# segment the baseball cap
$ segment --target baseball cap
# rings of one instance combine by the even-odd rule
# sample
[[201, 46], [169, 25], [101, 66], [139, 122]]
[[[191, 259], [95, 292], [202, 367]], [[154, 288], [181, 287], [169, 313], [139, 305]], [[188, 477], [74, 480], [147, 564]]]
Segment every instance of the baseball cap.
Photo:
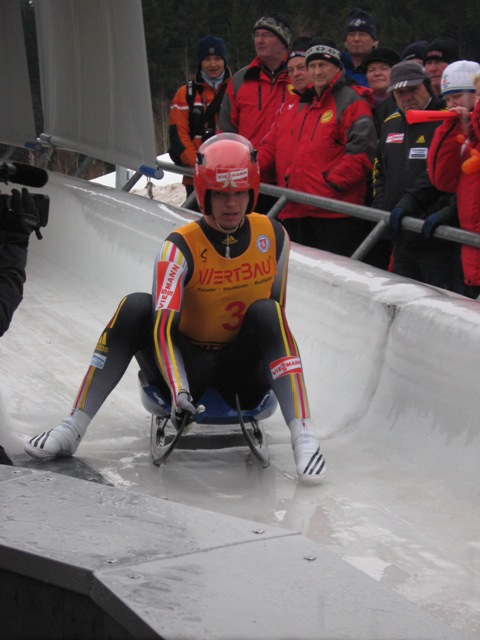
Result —
[[419, 86], [421, 84], [429, 81], [429, 77], [426, 71], [422, 65], [416, 62], [407, 61], [403, 61], [391, 67], [390, 84], [388, 92], [403, 88]]

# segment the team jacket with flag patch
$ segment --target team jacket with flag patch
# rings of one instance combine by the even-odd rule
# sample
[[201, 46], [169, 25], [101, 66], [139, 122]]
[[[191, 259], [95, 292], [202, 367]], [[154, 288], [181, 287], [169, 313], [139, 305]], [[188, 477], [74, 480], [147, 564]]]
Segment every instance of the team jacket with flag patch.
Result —
[[[339, 72], [319, 98], [315, 96], [310, 97], [311, 103], [306, 105], [292, 121], [289, 140], [293, 152], [288, 170], [287, 186], [291, 189], [355, 204], [365, 204], [367, 177], [371, 171], [376, 147], [376, 135], [371, 106], [353, 87], [347, 86], [343, 72]], [[289, 218], [312, 217], [331, 218], [346, 217], [342, 214], [329, 212], [307, 204], [288, 203], [280, 214], [280, 219]], [[309, 98], [306, 92], [302, 100]]]
[[[434, 190], [427, 173], [427, 159], [429, 150], [435, 131], [441, 122], [428, 122], [409, 125], [406, 121], [405, 116], [400, 110], [391, 115], [384, 121], [377, 154], [374, 166], [374, 196], [373, 207], [385, 210], [390, 210], [397, 206], [403, 206], [410, 211], [411, 207], [419, 213], [419, 207], [415, 200], [414, 193], [426, 188], [431, 190], [434, 204], [438, 198], [438, 191]], [[439, 104], [437, 98], [433, 98], [425, 110], [438, 110]], [[427, 216], [431, 202], [421, 206], [423, 217]], [[404, 196], [403, 204], [399, 204]]]

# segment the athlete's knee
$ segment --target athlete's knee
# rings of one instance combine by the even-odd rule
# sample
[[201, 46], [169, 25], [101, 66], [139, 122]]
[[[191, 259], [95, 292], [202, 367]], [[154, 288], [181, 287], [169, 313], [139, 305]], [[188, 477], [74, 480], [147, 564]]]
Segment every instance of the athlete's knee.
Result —
[[152, 319], [152, 303], [151, 294], [140, 292], [136, 292], [123, 297], [111, 322], [112, 329], [116, 325], [120, 328], [127, 330], [141, 329], [151, 325]]
[[278, 318], [281, 313], [281, 308], [279, 303], [273, 299], [258, 299], [248, 309], [245, 315], [245, 321], [255, 324], [261, 324], [265, 322], [270, 322], [273, 318]]

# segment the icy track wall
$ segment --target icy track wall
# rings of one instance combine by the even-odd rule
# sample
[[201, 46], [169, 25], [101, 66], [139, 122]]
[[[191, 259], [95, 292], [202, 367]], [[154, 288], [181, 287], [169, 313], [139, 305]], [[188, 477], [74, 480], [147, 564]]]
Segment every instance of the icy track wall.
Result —
[[[287, 299], [287, 315], [300, 347], [306, 375], [312, 413], [328, 448], [328, 439], [345, 440], [346, 446], [368, 447], [403, 473], [413, 472], [427, 481], [444, 483], [467, 500], [477, 496], [479, 451], [478, 406], [478, 368], [480, 360], [480, 313], [478, 303], [403, 279], [352, 260], [293, 245]], [[142, 197], [50, 173], [50, 181], [44, 190], [51, 198], [50, 221], [41, 242], [32, 242], [30, 264], [34, 266], [36, 253], [58, 266], [59, 273], [74, 274], [83, 283], [77, 299], [91, 290], [108, 299], [111, 310], [124, 294], [137, 290], [150, 291], [153, 262], [159, 243], [171, 230], [190, 219], [189, 215]]]

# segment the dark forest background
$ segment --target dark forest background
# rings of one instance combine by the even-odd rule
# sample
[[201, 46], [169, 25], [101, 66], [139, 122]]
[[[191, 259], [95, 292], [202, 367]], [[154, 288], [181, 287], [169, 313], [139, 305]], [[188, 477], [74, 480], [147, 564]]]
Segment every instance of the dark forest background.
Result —
[[[342, 2], [335, 0], [205, 0], [142, 0], [147, 52], [156, 135], [157, 153], [164, 153], [168, 146], [168, 132], [167, 119], [170, 102], [177, 88], [189, 78], [195, 70], [196, 43], [200, 37], [210, 33], [224, 38], [228, 51], [230, 68], [234, 72], [250, 61], [254, 55], [252, 32], [254, 22], [263, 15], [276, 12], [282, 13], [290, 22], [294, 37], [302, 36], [325, 35], [334, 39], [339, 48], [343, 50], [345, 18], [350, 9], [359, 7], [372, 13], [376, 19], [380, 46], [387, 46], [401, 51], [412, 41], [423, 39], [430, 41], [439, 36], [451, 36], [458, 41], [462, 58], [480, 61], [480, 0], [437, 0], [433, 3], [417, 0], [385, 0], [365, 1], [357, 0]], [[23, 0], [22, 6], [27, 48], [37, 123], [40, 132], [42, 122], [34, 14], [31, 0]], [[70, 174], [76, 167], [59, 166], [63, 161], [77, 165], [80, 159], [72, 160], [72, 154], [63, 153], [52, 156], [50, 168]]]

